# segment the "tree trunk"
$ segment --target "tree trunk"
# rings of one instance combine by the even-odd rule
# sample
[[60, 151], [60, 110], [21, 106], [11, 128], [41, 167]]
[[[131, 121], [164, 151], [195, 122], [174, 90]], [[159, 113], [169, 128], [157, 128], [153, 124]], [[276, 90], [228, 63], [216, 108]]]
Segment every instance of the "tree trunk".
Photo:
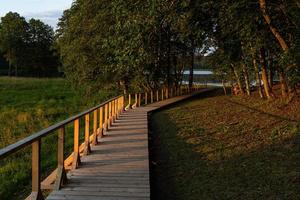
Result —
[[222, 84], [224, 92], [224, 95], [227, 96], [227, 92], [225, 84], [224, 79], [222, 79]]
[[282, 70], [284, 69], [279, 69], [278, 71], [280, 80], [281, 90], [281, 94], [283, 98], [286, 98], [288, 93], [288, 88], [286, 80], [284, 71]]
[[190, 55], [191, 53], [190, 57], [191, 55], [191, 64], [190, 68], [189, 83], [189, 88], [192, 88], [193, 84], [194, 68], [194, 43], [193, 39], [191, 39], [192, 45]]
[[234, 67], [232, 63], [231, 65], [231, 69], [235, 77], [241, 93], [243, 96], [245, 94], [244, 89], [242, 85], [240, 77], [238, 73]]
[[246, 92], [249, 97], [251, 94], [250, 88], [250, 84], [248, 72], [246, 66], [246, 64], [244, 63], [242, 64], [243, 68], [243, 72], [246, 88]]
[[267, 11], [266, 2], [265, 0], [259, 0], [260, 8], [261, 12], [262, 11], [265, 21], [268, 25], [273, 35], [274, 35], [281, 47], [284, 52], [287, 52], [289, 48], [286, 42], [279, 32], [271, 23], [271, 19]]
[[269, 72], [268, 81], [271, 88], [273, 88], [273, 82], [274, 74], [273, 61], [271, 57], [269, 60]]
[[263, 48], [261, 48], [260, 53], [260, 60], [262, 71], [262, 78], [265, 94], [268, 99], [274, 98], [274, 95], [271, 88], [270, 88], [268, 80], [267, 69], [265, 55], [265, 49]]
[[253, 64], [255, 72], [256, 78], [256, 85], [259, 92], [260, 97], [263, 98], [264, 98], [263, 89], [262, 90], [261, 80], [258, 67], [257, 64], [257, 62], [255, 58], [253, 58]]

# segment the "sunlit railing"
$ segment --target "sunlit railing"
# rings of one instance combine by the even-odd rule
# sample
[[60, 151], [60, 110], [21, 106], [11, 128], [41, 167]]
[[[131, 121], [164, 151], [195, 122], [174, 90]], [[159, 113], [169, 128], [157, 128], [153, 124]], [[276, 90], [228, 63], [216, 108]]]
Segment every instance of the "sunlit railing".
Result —
[[[42, 193], [42, 189], [55, 190], [59, 190], [67, 182], [66, 171], [68, 170], [75, 169], [80, 165], [81, 161], [80, 157], [84, 155], [88, 155], [91, 151], [90, 145], [98, 145], [98, 136], [103, 136], [104, 131], [108, 131], [112, 124], [120, 115], [124, 110], [133, 109], [140, 106], [145, 105], [178, 96], [189, 94], [195, 91], [199, 90], [200, 86], [194, 86], [190, 88], [186, 86], [182, 86], [177, 88], [173, 87], [169, 88], [164, 88], [156, 90], [151, 90], [147, 92], [124, 95], [118, 96], [90, 109], [38, 132], [0, 150], [0, 161], [13, 153], [30, 145], [32, 146], [32, 190], [31, 195], [26, 199], [43, 199]], [[57, 146], [57, 167], [45, 180], [41, 181], [41, 139], [53, 133], [57, 133], [58, 137]], [[73, 153], [65, 159], [64, 157], [65, 147], [65, 127], [70, 124], [73, 124]], [[84, 142], [80, 145], [80, 120], [84, 120]], [[92, 127], [92, 133], [89, 132]], [[93, 119], [90, 120], [91, 115]], [[91, 122], [93, 122], [90, 128]]]

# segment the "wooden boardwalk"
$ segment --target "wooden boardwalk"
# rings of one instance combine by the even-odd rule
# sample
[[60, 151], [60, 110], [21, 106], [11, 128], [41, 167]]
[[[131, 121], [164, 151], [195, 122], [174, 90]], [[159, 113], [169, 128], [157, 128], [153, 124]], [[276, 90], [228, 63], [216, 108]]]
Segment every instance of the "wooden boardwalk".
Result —
[[124, 112], [121, 115], [113, 124], [111, 128], [105, 133], [105, 137], [99, 139], [99, 144], [92, 147], [92, 153], [87, 156], [83, 156], [81, 160], [82, 162], [78, 169], [73, 170], [68, 173], [68, 184], [59, 191], [54, 191], [46, 198], [49, 200], [59, 199], [82, 200], [89, 200], [93, 199], [102, 200], [150, 200], [150, 194], [149, 162], [148, 149], [148, 113], [154, 110], [191, 97], [191, 95], [185, 95], [158, 102]]

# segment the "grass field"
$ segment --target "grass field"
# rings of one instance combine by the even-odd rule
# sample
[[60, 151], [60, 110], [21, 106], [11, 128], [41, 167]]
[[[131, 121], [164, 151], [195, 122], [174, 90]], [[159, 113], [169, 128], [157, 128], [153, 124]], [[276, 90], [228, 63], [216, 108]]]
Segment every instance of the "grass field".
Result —
[[[4, 147], [53, 124], [69, 117], [81, 111], [90, 106], [94, 102], [86, 102], [74, 92], [64, 79], [44, 79], [22, 78], [16, 78], [0, 77], [0, 148]], [[29, 148], [22, 150], [0, 162], [0, 200], [23, 199], [30, 193], [31, 167], [31, 149]], [[45, 177], [55, 168], [56, 162], [56, 133], [43, 139], [42, 140], [42, 169], [43, 177]], [[66, 143], [67, 153], [71, 152], [73, 139], [72, 126], [67, 128]], [[106, 95], [99, 96], [99, 101], [106, 99], [108, 94], [102, 93]]]
[[271, 101], [266, 101], [254, 98], [226, 97], [219, 92], [215, 92], [205, 96], [182, 103], [169, 109], [156, 113], [152, 116], [151, 129], [150, 151], [151, 163], [151, 184], [153, 199], [176, 200], [225, 199], [288, 199], [300, 199], [300, 103], [297, 99], [288, 104], [281, 100]]

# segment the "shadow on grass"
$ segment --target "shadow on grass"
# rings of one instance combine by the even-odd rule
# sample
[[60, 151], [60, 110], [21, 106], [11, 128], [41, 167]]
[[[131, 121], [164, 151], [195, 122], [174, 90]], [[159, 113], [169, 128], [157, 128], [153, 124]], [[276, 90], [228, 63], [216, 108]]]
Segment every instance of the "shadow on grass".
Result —
[[[207, 159], [209, 153], [215, 155], [225, 153], [229, 151], [235, 152], [236, 148], [247, 146], [250, 141], [233, 145], [227, 145], [223, 146], [213, 145], [215, 148], [205, 151], [194, 151], [198, 147], [207, 143], [214, 143], [217, 141], [204, 140], [196, 144], [187, 143], [183, 138], [179, 137], [178, 128], [169, 117], [167, 112], [155, 112], [150, 118], [150, 159], [151, 199], [166, 200], [185, 200], [218, 199], [300, 199], [300, 138], [299, 134], [281, 140], [277, 140], [270, 144], [266, 144], [253, 148], [248, 151], [237, 154], [234, 153], [230, 156], [226, 156], [216, 159]], [[193, 99], [216, 97], [222, 94], [218, 92], [212, 92]], [[273, 117], [293, 123], [294, 121], [267, 113], [260, 113], [268, 116]], [[184, 106], [186, 102], [182, 102], [171, 107]], [[198, 134], [204, 137], [205, 135], [200, 132]], [[261, 112], [259, 109], [254, 111]], [[253, 110], [251, 107], [247, 109]]]
[[252, 107], [241, 103], [229, 100], [226, 101], [232, 103], [230, 104], [241, 106], [246, 108], [246, 109], [254, 111], [264, 115], [268, 115], [267, 116], [275, 118], [280, 120], [294, 122], [299, 123], [299, 121], [297, 121], [297, 120], [284, 117], [280, 116], [281, 115], [276, 115], [271, 113], [265, 112], [263, 111]]

